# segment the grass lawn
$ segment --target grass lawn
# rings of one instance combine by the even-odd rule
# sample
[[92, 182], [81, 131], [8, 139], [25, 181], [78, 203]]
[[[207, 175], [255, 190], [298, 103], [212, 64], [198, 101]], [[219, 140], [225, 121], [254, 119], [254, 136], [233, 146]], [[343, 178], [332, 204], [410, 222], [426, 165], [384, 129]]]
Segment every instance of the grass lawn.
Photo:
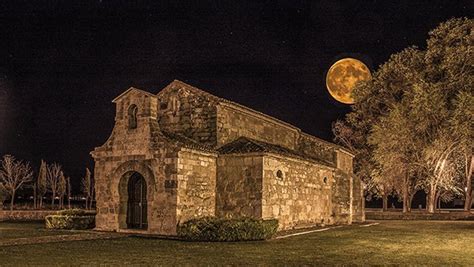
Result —
[[[0, 265], [7, 264], [15, 265], [90, 264], [124, 265], [133, 264], [190, 265], [252, 265], [256, 264], [273, 265], [336, 265], [395, 264], [404, 265], [408, 264], [425, 265], [474, 265], [474, 221], [379, 221], [380, 225], [361, 227], [356, 225], [282, 239], [258, 242], [226, 243], [187, 242], [147, 238], [127, 237], [116, 239], [54, 243], [0, 247]], [[0, 228], [5, 227], [5, 223], [0, 223]]]
[[[80, 233], [77, 231], [65, 231], [49, 230], [44, 228], [44, 223], [38, 222], [15, 222], [17, 223], [9, 222], [0, 222], [0, 242], [3, 240], [15, 238], [34, 237], [47, 236], [56, 235], [75, 234]], [[1, 258], [0, 263], [1, 265]]]

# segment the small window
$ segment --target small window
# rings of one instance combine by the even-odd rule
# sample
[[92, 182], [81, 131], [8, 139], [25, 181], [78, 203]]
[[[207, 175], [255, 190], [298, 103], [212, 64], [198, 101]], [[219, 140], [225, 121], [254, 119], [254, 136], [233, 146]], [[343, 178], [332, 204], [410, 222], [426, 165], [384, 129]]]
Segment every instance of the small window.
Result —
[[329, 179], [325, 176], [323, 179], [324, 184], [327, 184], [328, 180]]
[[138, 109], [136, 105], [131, 105], [128, 110], [128, 125], [129, 129], [136, 129], [137, 127], [137, 115]]
[[279, 180], [283, 180], [284, 176], [282, 171], [281, 170], [277, 170], [276, 175], [276, 176]]
[[160, 105], [160, 109], [162, 110], [166, 110], [168, 107], [168, 103], [166, 102], [162, 102]]

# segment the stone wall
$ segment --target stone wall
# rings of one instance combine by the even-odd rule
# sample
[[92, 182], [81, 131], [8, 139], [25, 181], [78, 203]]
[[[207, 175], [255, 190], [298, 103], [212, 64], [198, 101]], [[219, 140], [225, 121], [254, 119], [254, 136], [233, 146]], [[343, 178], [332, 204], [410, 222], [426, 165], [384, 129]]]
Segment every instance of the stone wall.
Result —
[[217, 108], [217, 145], [220, 146], [235, 140], [240, 137], [246, 137], [261, 141], [279, 145], [292, 149], [295, 149], [297, 140], [299, 133], [297, 128], [291, 127], [276, 120], [272, 120], [256, 113], [238, 107], [230, 104], [220, 103]]
[[177, 176], [178, 180], [177, 217], [177, 222], [183, 222], [196, 217], [211, 216], [215, 216], [216, 196], [216, 154], [207, 153], [186, 149], [179, 152]]
[[332, 209], [332, 213], [334, 216], [334, 223], [339, 224], [352, 223], [352, 209], [351, 205], [352, 195], [351, 191], [352, 187], [352, 181], [350, 178], [350, 176], [340, 170], [336, 170], [335, 175], [335, 182], [332, 188], [332, 200], [331, 200], [333, 204]]
[[338, 149], [337, 151], [336, 149], [337, 168], [349, 174], [352, 174], [353, 172], [353, 156], [347, 152], [340, 149]]
[[331, 215], [332, 207], [331, 199], [334, 180], [332, 169], [322, 165], [315, 164], [311, 162], [276, 156], [264, 156], [263, 174], [262, 218], [275, 218], [279, 220], [279, 229], [288, 229], [296, 227], [303, 227], [324, 224], [333, 224], [333, 219]]
[[178, 133], [197, 141], [212, 146], [216, 146], [216, 101], [207, 94], [196, 92], [190, 89], [185, 85], [178, 82], [174, 82], [158, 94], [158, 119], [161, 129], [174, 133]]
[[365, 221], [365, 213], [364, 209], [365, 203], [363, 192], [363, 185], [361, 180], [357, 177], [353, 175], [352, 174], [353, 184], [353, 200], [352, 204], [353, 208], [352, 213], [352, 222], [361, 222]]
[[57, 211], [55, 210], [12, 210], [14, 211], [6, 210], [0, 210], [0, 221], [44, 221], [45, 217], [49, 215], [53, 215], [57, 213]]
[[257, 155], [248, 154], [244, 155], [220, 155], [218, 159], [217, 182], [216, 211], [216, 215], [224, 217], [240, 216], [248, 216], [257, 218], [261, 218], [262, 212], [262, 188], [263, 160], [262, 155]]
[[316, 158], [322, 161], [330, 163], [336, 165], [336, 155], [334, 146], [320, 139], [307, 134], [302, 133], [299, 138], [297, 150], [308, 156]]
[[[97, 205], [96, 228], [102, 230], [116, 231], [127, 228], [126, 222], [128, 193], [127, 189], [128, 180], [132, 173], [137, 172], [143, 176], [147, 185], [147, 204], [148, 232], [159, 234], [174, 234], [176, 230], [176, 198], [177, 162], [179, 147], [167, 141], [161, 136], [156, 117], [156, 98], [138, 90], [131, 90], [114, 100], [117, 106], [116, 122], [111, 135], [105, 144], [97, 148], [91, 153], [95, 160], [94, 176], [96, 181], [95, 185]], [[129, 124], [129, 115], [126, 111], [130, 105], [138, 106], [137, 121], [137, 127], [130, 129]], [[170, 188], [165, 185], [176, 185]]]

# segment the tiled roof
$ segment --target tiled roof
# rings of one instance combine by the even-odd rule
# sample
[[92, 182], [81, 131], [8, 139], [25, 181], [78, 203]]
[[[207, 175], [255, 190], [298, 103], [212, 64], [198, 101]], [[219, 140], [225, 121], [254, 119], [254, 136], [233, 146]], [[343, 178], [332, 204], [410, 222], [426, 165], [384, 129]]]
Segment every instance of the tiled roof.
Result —
[[159, 95], [174, 84], [184, 87], [199, 94], [205, 95], [206, 96], [213, 100], [223, 104], [229, 104], [232, 106], [240, 108], [249, 112], [263, 117], [274, 122], [279, 123], [296, 131], [302, 135], [337, 149], [340, 149], [354, 156], [352, 152], [345, 147], [322, 139], [312, 135], [303, 132], [297, 127], [291, 124], [276, 118], [243, 105], [224, 98], [219, 97], [212, 94], [201, 89], [191, 85], [179, 80], [174, 80], [161, 91], [157, 94]]
[[300, 159], [311, 161], [320, 164], [332, 167], [334, 167], [333, 163], [309, 156], [294, 150], [289, 149], [275, 144], [272, 144], [252, 139], [245, 137], [241, 137], [230, 143], [224, 145], [216, 150], [221, 154], [241, 154], [257, 152], [272, 153], [290, 157]]

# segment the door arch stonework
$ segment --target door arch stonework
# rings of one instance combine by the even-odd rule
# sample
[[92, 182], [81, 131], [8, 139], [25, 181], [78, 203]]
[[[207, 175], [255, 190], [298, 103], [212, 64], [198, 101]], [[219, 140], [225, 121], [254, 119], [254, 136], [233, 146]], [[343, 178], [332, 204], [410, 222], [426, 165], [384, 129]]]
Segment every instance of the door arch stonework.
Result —
[[147, 215], [151, 214], [150, 208], [151, 209], [155, 194], [155, 177], [152, 170], [146, 163], [139, 161], [132, 160], [121, 164], [114, 172], [111, 177], [114, 182], [113, 188], [117, 188], [116, 195], [117, 193], [116, 199], [119, 199], [118, 216], [118, 229], [128, 229], [127, 222], [128, 195], [129, 183], [130, 179], [133, 174], [136, 173], [140, 174], [143, 178], [146, 184], [146, 197]]

